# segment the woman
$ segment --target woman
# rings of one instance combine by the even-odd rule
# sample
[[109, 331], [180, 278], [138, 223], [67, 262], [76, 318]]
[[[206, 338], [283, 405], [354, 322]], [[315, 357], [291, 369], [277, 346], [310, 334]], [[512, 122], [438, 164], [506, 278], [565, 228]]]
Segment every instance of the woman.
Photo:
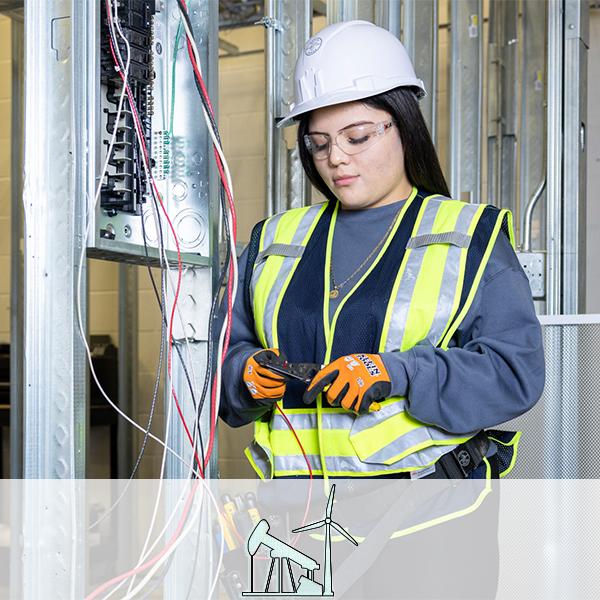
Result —
[[[355, 21], [331, 25], [309, 40], [296, 66], [296, 104], [280, 126], [299, 121], [298, 140], [303, 166], [312, 184], [328, 199], [325, 203], [285, 212], [257, 225], [240, 263], [240, 293], [235, 305], [231, 345], [223, 369], [224, 391], [220, 414], [232, 427], [255, 421], [255, 440], [246, 453], [260, 477], [377, 477], [490, 478], [505, 470], [516, 436], [484, 433], [484, 429], [506, 422], [531, 408], [543, 392], [544, 364], [540, 330], [527, 281], [513, 250], [511, 214], [493, 207], [452, 201], [417, 101], [425, 92], [401, 43], [390, 33], [367, 22]], [[288, 380], [260, 364], [275, 355], [292, 362], [323, 365], [308, 384]]]

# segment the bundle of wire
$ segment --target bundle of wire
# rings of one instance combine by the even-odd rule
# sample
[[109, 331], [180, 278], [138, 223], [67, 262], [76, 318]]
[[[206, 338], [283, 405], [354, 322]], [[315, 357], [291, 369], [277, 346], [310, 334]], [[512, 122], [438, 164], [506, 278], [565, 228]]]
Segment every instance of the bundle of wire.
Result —
[[[235, 214], [230, 173], [224, 157], [209, 98], [200, 72], [198, 54], [191, 27], [185, 26], [196, 83], [201, 93], [203, 111], [215, 149], [215, 155], [222, 181], [221, 199], [227, 242], [227, 254], [225, 264], [229, 264], [229, 275], [227, 289], [227, 314], [222, 327], [218, 342], [216, 375], [213, 381], [211, 402], [209, 447], [201, 462], [196, 451], [197, 436], [201, 438], [200, 419], [213, 362], [212, 343], [208, 344], [209, 357], [206, 377], [200, 403], [195, 406], [196, 412], [193, 438], [190, 433], [177, 399], [176, 393], [172, 385], [171, 391], [185, 430], [192, 447], [192, 454], [199, 472], [190, 465], [190, 475], [203, 476], [212, 452], [218, 413], [218, 399], [220, 392], [221, 364], [226, 354], [230, 334], [232, 309], [237, 285], [237, 269], [235, 249], [236, 229]], [[111, 6], [110, 0], [106, 0], [106, 5], [110, 36], [109, 42], [116, 70], [123, 82], [123, 86], [107, 159], [92, 208], [96, 205], [102, 181], [115, 138], [117, 125], [120, 119], [124, 95], [127, 94], [134, 121], [136, 135], [142, 149], [142, 164], [151, 188], [156, 217], [160, 206], [175, 241], [178, 259], [178, 275], [173, 304], [168, 327], [168, 372], [171, 377], [173, 338], [173, 323], [181, 282], [182, 261], [178, 240], [151, 172], [150, 162], [137, 109], [127, 79], [129, 64], [129, 48], [118, 21], [117, 4]], [[175, 510], [152, 547], [146, 552], [147, 541], [137, 566], [132, 570], [105, 583], [92, 593], [89, 598], [95, 598], [105, 590], [135, 574], [150, 570], [149, 575], [132, 591], [133, 578], [127, 597], [136, 593], [168, 558], [193, 525], [191, 523], [183, 533], [183, 524], [188, 516], [197, 487], [197, 482], [191, 489], [175, 534], [159, 555], [143, 564], [141, 562], [161, 538], [175, 514]], [[157, 228], [161, 245], [161, 268], [170, 276], [168, 261], [162, 241], [162, 227], [158, 219]], [[218, 303], [219, 286], [213, 300], [209, 325], [209, 340]], [[127, 60], [123, 62], [116, 37], [115, 28], [127, 48]], [[161, 313], [165, 322], [164, 310], [165, 300], [164, 287], [164, 276], [161, 280]], [[227, 271], [223, 271], [219, 279], [221, 285]], [[144, 434], [160, 441], [149, 432], [149, 427]], [[186, 376], [193, 396], [193, 387], [186, 372]], [[163, 456], [163, 467], [168, 446], [164, 442], [165, 452]], [[179, 5], [187, 19], [186, 7]], [[223, 200], [223, 189], [227, 197], [227, 205]], [[210, 591], [216, 586], [216, 576]], [[153, 286], [158, 298], [158, 293], [153, 281]], [[222, 549], [217, 572], [220, 568]], [[216, 502], [211, 498], [217, 511]]]
[[[230, 339], [232, 310], [237, 290], [238, 273], [235, 246], [237, 228], [230, 171], [224, 156], [211, 102], [202, 77], [201, 62], [185, 0], [177, 0], [186, 34], [187, 48], [196, 86], [202, 102], [202, 110], [213, 144], [215, 159], [221, 180], [220, 199], [226, 242], [225, 268], [220, 273], [210, 312], [209, 325], [207, 367], [202, 391], [198, 403], [195, 399], [193, 365], [190, 360], [191, 381], [178, 345], [173, 343], [173, 325], [182, 280], [182, 261], [178, 238], [165, 208], [154, 178], [139, 116], [128, 81], [129, 46], [120, 26], [118, 16], [118, 3], [114, 0], [105, 0], [110, 35], [109, 43], [116, 70], [123, 84], [114, 130], [92, 209], [97, 203], [103, 178], [113, 146], [125, 93], [134, 119], [135, 132], [142, 151], [142, 164], [150, 189], [159, 244], [159, 254], [161, 266], [161, 291], [160, 296], [149, 268], [151, 281], [161, 312], [161, 351], [148, 426], [145, 430], [121, 412], [103, 391], [93, 370], [88, 347], [88, 357], [93, 376], [105, 398], [129, 421], [144, 432], [144, 440], [130, 482], [138, 468], [148, 436], [165, 446], [161, 468], [161, 486], [164, 472], [166, 452], [170, 452], [189, 467], [189, 475], [194, 478], [203, 477], [213, 450], [221, 388], [221, 372]], [[145, 586], [157, 570], [171, 559], [174, 551], [183, 538], [192, 530], [200, 509], [196, 511], [185, 529], [184, 524], [189, 515], [198, 486], [197, 481], [189, 491], [185, 505], [174, 533], [165, 546], [154, 558], [146, 560], [167, 530], [176, 514], [175, 509], [152, 545], [148, 546], [156, 518], [162, 487], [159, 491], [144, 547], [135, 567], [100, 586], [87, 598], [91, 600], [112, 587], [106, 598], [110, 597], [131, 577], [126, 599], [132, 597]], [[163, 344], [166, 329], [168, 333], [167, 363], [172, 396], [184, 429], [192, 447], [193, 463], [188, 464], [164, 442], [149, 432], [158, 389]], [[193, 434], [189, 431], [172, 382], [172, 358], [173, 346], [177, 352], [185, 373], [195, 411]], [[175, 290], [172, 309], [168, 323], [165, 315], [166, 295], [165, 273], [171, 279], [169, 262], [165, 251], [160, 211], [164, 216], [177, 248], [177, 284], [172, 286]], [[227, 275], [226, 304], [226, 315], [218, 337], [216, 358], [213, 351], [213, 326], [219, 302], [219, 292]], [[209, 442], [205, 454], [200, 424], [211, 373], [214, 368], [215, 375], [212, 381], [209, 420]], [[127, 60], [123, 61], [116, 36], [118, 32], [127, 51]], [[148, 571], [146, 577], [134, 588], [135, 575]], [[312, 471], [304, 449], [296, 435], [296, 439], [305, 458], [312, 481]], [[215, 574], [219, 572], [224, 549], [222, 544]], [[206, 489], [217, 513], [218, 505], [207, 487]], [[216, 574], [208, 595], [212, 595], [218, 578]], [[200, 442], [202, 461], [196, 450], [196, 441]], [[283, 411], [277, 406], [291, 430], [295, 434]], [[167, 416], [167, 432], [169, 425], [171, 404]], [[183, 489], [176, 506], [183, 500]], [[189, 343], [186, 339], [188, 354], [191, 358]], [[191, 580], [187, 596], [193, 588]], [[305, 512], [310, 504], [310, 492]], [[145, 252], [148, 253], [144, 233]], [[179, 39], [179, 28], [176, 43]]]

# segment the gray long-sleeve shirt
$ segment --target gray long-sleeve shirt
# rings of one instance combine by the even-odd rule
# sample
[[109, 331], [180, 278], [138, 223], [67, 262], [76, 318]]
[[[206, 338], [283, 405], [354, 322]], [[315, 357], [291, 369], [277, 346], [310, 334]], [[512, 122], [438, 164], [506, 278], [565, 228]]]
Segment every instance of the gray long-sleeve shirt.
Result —
[[[498, 425], [526, 412], [540, 397], [543, 389], [545, 368], [540, 326], [535, 313], [528, 281], [506, 236], [501, 234], [498, 238], [471, 307], [452, 339], [448, 351], [421, 344], [405, 352], [385, 352], [382, 357], [392, 381], [392, 395], [408, 396], [408, 413], [420, 421], [439, 427], [449, 432], [460, 434]], [[242, 371], [247, 358], [262, 347], [256, 337], [252, 316], [246, 312], [243, 295], [247, 251], [243, 252], [239, 265], [239, 292], [234, 307], [230, 348], [223, 367], [223, 388], [220, 415], [231, 426], [241, 426], [257, 419], [270, 409], [271, 403], [261, 404], [252, 399], [242, 380]], [[353, 272], [382, 237], [401, 206], [399, 202], [377, 208], [354, 211], [340, 211], [336, 224], [332, 252], [332, 261], [336, 282], [341, 282]], [[337, 305], [332, 302], [330, 310], [334, 311]], [[347, 290], [353, 286], [354, 281], [348, 283]]]

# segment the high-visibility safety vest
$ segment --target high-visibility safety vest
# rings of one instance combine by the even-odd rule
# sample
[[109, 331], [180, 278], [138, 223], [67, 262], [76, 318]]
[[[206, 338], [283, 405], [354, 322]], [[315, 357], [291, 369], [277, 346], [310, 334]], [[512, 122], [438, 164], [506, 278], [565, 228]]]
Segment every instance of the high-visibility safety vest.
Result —
[[[470, 307], [498, 235], [504, 231], [514, 247], [511, 212], [483, 204], [476, 205], [429, 195], [414, 188], [377, 256], [329, 318], [330, 265], [334, 230], [340, 203], [331, 202], [290, 210], [265, 220], [249, 287], [249, 303], [253, 314], [257, 337], [264, 348], [279, 347], [291, 362], [329, 363], [337, 357], [356, 352], [373, 353], [408, 350], [421, 342], [446, 349]], [[405, 397], [392, 397], [381, 402], [381, 410], [357, 416], [318, 398], [311, 407], [302, 403], [303, 386], [290, 381], [285, 397], [277, 403], [293, 427], [296, 437], [279, 411], [274, 410], [255, 423], [255, 438], [245, 453], [260, 478], [309, 476], [308, 461], [313, 475], [329, 477], [357, 477], [389, 475], [421, 470], [434, 464], [440, 457], [477, 433], [451, 434], [434, 426], [425, 424], [410, 416]]]

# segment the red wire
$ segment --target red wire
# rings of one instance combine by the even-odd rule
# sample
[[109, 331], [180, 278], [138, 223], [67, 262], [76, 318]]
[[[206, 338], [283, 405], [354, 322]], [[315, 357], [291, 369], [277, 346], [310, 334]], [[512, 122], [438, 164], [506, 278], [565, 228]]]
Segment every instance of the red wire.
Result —
[[[218, 170], [227, 196], [231, 217], [234, 245], [237, 237], [237, 220], [233, 198], [219, 153], [213, 144], [213, 149]], [[232, 312], [233, 308], [232, 303], [232, 284], [234, 276], [233, 260], [230, 265], [228, 282], [227, 287], [227, 311], [228, 319], [221, 359], [221, 363], [223, 363], [228, 349], [231, 332]], [[216, 393], [216, 378], [213, 382], [211, 394], [211, 400], [210, 421], [211, 423], [208, 447], [206, 453], [204, 466], [207, 466], [213, 449], [217, 423], [216, 406], [217, 402]], [[207, 90], [197, 64], [189, 38], [186, 33], [188, 53], [193, 70], [210, 113], [214, 120], [214, 113]], [[182, 2], [185, 8], [187, 9], [185, 2]]]
[[133, 575], [138, 574], [148, 569], [164, 556], [167, 551], [171, 548], [180, 535], [192, 505], [192, 501], [195, 495], [199, 483], [196, 478], [194, 485], [189, 494], [180, 519], [178, 523], [175, 531], [162, 550], [155, 555], [155, 556], [139, 566], [109, 580], [104, 583], [87, 596], [85, 600], [93, 600], [110, 587]]
[[172, 222], [164, 206], [161, 194], [158, 189], [151, 170], [151, 166], [145, 141], [142, 134], [143, 131], [133, 96], [120, 66], [114, 50], [112, 38], [109, 35], [109, 47], [119, 75], [122, 80], [126, 90], [131, 110], [140, 135], [141, 145], [150, 178], [151, 184], [174, 239], [177, 251], [178, 267], [178, 278], [169, 323], [168, 352], [168, 372], [171, 383], [171, 390], [179, 416], [189, 441], [194, 451], [194, 455], [202, 477], [204, 476], [202, 465], [186, 422], [172, 382], [173, 325], [174, 318], [181, 287], [182, 273], [182, 262], [179, 242]]
[[291, 432], [292, 432], [298, 444], [305, 459], [309, 472], [309, 477], [312, 481], [313, 477], [312, 469], [306, 453], [303, 447], [295, 430], [290, 422], [288, 418], [278, 404], [276, 402], [275, 406], [276, 408], [282, 416]]

